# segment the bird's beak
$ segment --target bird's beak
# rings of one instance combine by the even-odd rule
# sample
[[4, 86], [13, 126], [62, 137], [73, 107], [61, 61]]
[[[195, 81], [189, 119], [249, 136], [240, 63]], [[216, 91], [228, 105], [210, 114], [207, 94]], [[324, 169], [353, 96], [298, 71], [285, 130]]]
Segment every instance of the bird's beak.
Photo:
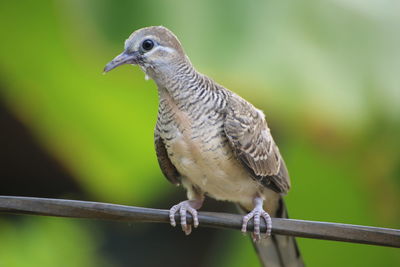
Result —
[[124, 51], [124, 52], [117, 56], [110, 62], [106, 65], [104, 69], [104, 73], [108, 72], [113, 69], [121, 65], [126, 64], [137, 64], [139, 53], [138, 51], [127, 53], [129, 52]]

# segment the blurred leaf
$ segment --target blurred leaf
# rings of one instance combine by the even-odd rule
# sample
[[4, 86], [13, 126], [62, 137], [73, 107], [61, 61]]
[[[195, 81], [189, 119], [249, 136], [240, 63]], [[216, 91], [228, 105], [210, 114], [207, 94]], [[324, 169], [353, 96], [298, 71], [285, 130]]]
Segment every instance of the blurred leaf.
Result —
[[78, 267], [103, 266], [111, 266], [97, 252], [97, 242], [90, 233], [93, 232], [82, 224], [75, 221], [55, 218], [43, 218], [33, 218], [17, 221], [13, 224], [5, 221], [0, 221], [0, 233], [2, 241], [0, 244], [0, 266], [11, 266], [15, 267], [36, 266], [50, 267], [53, 266], [74, 266]]
[[[15, 110], [24, 122], [33, 128], [38, 138], [47, 148], [52, 153], [62, 161], [76, 177], [81, 178], [85, 188], [99, 199], [124, 202], [131, 201], [142, 204], [147, 198], [147, 187], [155, 194], [158, 187], [149, 185], [165, 181], [155, 176], [161, 176], [153, 150], [153, 128], [156, 120], [157, 100], [153, 84], [144, 84], [143, 74], [136, 70], [129, 73], [134, 77], [130, 79], [125, 75], [127, 67], [106, 76], [101, 75], [101, 68], [119, 52], [109, 54], [90, 51], [90, 41], [79, 43], [78, 47], [68, 43], [66, 39], [71, 27], [78, 26], [72, 23], [65, 25], [55, 15], [60, 11], [49, 5], [44, 5], [36, 12], [30, 12], [36, 6], [30, 1], [22, 10], [17, 3], [2, 9], [2, 17], [5, 21], [17, 16], [22, 16], [33, 23], [21, 27], [17, 24], [11, 24], [14, 28], [4, 33], [9, 38], [0, 53], [3, 62], [0, 67], [4, 78], [3, 94], [11, 108]], [[19, 51], [18, 56], [7, 51]]]

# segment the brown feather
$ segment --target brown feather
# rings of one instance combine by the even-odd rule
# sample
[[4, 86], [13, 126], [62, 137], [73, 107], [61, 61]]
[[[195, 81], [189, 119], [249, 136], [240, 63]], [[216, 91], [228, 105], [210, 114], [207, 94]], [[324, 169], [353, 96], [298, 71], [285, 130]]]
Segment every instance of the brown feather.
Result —
[[159, 135], [157, 130], [156, 129], [154, 138], [155, 144], [156, 153], [159, 165], [162, 172], [167, 179], [172, 183], [176, 185], [179, 185], [181, 181], [180, 180], [180, 175], [178, 171], [169, 158], [165, 145], [163, 141]]
[[287, 193], [290, 187], [290, 181], [288, 173], [278, 148], [273, 140], [263, 114], [248, 102], [236, 95], [232, 95], [224, 126], [224, 130], [237, 157], [249, 171], [253, 178], [265, 186], [279, 193]]

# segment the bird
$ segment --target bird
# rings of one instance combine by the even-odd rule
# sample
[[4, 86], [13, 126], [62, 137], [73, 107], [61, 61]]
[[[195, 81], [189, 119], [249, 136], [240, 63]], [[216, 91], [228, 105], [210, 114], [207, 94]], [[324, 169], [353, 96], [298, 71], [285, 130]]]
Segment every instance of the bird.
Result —
[[[124, 64], [138, 65], [143, 71], [147, 78], [151, 78], [157, 85], [159, 98], [158, 115], [154, 133], [155, 150], [160, 168], [165, 177], [173, 184], [183, 186], [187, 193], [187, 199], [173, 206], [169, 212], [171, 226], [176, 226], [175, 215], [179, 213], [182, 230], [188, 235], [192, 232], [192, 225], [188, 223], [186, 218], [188, 213], [192, 215], [194, 228], [199, 225], [197, 210], [201, 208], [206, 196], [223, 201], [234, 202], [247, 214], [243, 216], [241, 232], [246, 233], [249, 221], [254, 220], [253, 240], [259, 255], [264, 266], [304, 266], [294, 237], [271, 235], [272, 224], [271, 217], [288, 217], [283, 197], [289, 190], [291, 185], [286, 165], [272, 136], [263, 112], [238, 95], [219, 84], [209, 77], [196, 70], [175, 34], [164, 26], [151, 26], [135, 30], [125, 42], [123, 51], [105, 66], [104, 73]], [[266, 222], [266, 232], [261, 234], [260, 227], [261, 219]]]

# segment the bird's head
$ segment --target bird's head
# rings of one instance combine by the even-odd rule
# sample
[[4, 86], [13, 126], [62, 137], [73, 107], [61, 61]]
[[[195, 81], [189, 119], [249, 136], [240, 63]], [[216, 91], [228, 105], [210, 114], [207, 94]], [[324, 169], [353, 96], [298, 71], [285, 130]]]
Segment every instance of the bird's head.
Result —
[[181, 44], [175, 35], [168, 29], [162, 26], [153, 26], [140, 29], [132, 33], [129, 38], [125, 42], [125, 47], [124, 51], [105, 66], [104, 72], [108, 72], [113, 69], [124, 64], [131, 64], [138, 65], [152, 78], [158, 74], [166, 71], [174, 65], [187, 60]]

